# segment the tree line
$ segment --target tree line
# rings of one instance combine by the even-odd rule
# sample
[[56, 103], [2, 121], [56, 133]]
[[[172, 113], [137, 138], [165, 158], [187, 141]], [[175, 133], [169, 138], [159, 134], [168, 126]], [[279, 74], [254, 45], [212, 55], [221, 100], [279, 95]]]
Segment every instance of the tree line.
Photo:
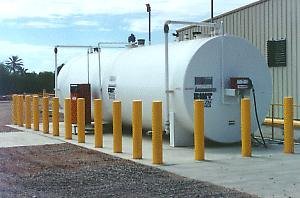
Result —
[[24, 68], [23, 60], [17, 56], [10, 56], [6, 62], [0, 62], [0, 95], [18, 94], [29, 93], [41, 93], [45, 89], [49, 93], [53, 93], [54, 89], [54, 72], [46, 72], [48, 71], [38, 73], [34, 72], [28, 72], [28, 70]]

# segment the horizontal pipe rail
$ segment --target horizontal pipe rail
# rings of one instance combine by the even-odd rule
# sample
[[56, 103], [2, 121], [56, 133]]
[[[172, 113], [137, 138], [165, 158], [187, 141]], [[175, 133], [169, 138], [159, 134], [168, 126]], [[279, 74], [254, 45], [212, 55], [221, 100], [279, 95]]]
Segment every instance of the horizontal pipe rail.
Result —
[[120, 45], [125, 44], [125, 45], [129, 43], [127, 42], [98, 42], [98, 45]]
[[56, 45], [55, 48], [98, 48], [98, 46], [84, 45]]
[[173, 24], [188, 25], [195, 25], [202, 26], [211, 27], [215, 27], [217, 23], [212, 23], [202, 22], [198, 22], [182, 21], [172, 20], [168, 20], [164, 23], [168, 25], [169, 24]]
[[[285, 105], [281, 104], [275, 104], [277, 103], [273, 104], [269, 104], [272, 106], [282, 106], [283, 107]], [[300, 108], [300, 105], [291, 105], [294, 107]]]

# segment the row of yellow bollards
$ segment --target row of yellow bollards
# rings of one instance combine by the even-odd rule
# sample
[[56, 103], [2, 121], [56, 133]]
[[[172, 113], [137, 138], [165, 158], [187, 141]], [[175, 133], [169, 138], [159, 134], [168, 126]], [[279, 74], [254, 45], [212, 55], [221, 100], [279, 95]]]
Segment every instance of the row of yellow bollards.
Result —
[[[242, 148], [241, 153], [243, 157], [251, 157], [252, 153], [251, 146], [251, 112], [250, 99], [248, 98], [244, 98], [241, 102], [241, 136]], [[294, 136], [293, 115], [293, 98], [291, 97], [285, 97], [284, 100], [284, 147], [283, 149], [284, 153], [290, 154], [294, 153]]]
[[[162, 148], [163, 142], [162, 138], [163, 134], [162, 115], [162, 101], [154, 101], [152, 111], [152, 148], [153, 164], [163, 164], [163, 155]], [[142, 159], [142, 100], [134, 100], [133, 105], [132, 114], [133, 156], [134, 159]], [[122, 153], [122, 120], [121, 101], [113, 101], [113, 152], [118, 153]], [[32, 97], [26, 94], [25, 99], [25, 106], [26, 114], [25, 112], [26, 128], [31, 128], [31, 120], [33, 123], [33, 127], [35, 131], [39, 131], [39, 98], [36, 94]], [[102, 99], [94, 99], [94, 119], [95, 147], [99, 148], [103, 147], [103, 137], [102, 114]], [[78, 139], [78, 143], [85, 143], [85, 102], [84, 98], [77, 98], [77, 117]], [[18, 124], [19, 126], [23, 126], [23, 95], [13, 95], [12, 119], [14, 124]], [[65, 135], [65, 139], [72, 139], [71, 107], [71, 98], [66, 98], [64, 103], [65, 109], [64, 115]], [[57, 97], [52, 98], [52, 110], [53, 132], [53, 136], [59, 136], [59, 101]], [[42, 97], [42, 129], [43, 133], [49, 133], [49, 97]], [[203, 134], [201, 138], [204, 142], [203, 126], [199, 134]], [[202, 114], [202, 120], [204, 117]], [[197, 146], [198, 141], [196, 143]]]
[[[163, 164], [162, 149], [162, 101], [154, 101], [153, 103], [152, 140], [152, 148], [153, 164]], [[142, 159], [142, 100], [134, 100], [133, 103], [132, 115], [133, 119], [132, 118], [133, 154], [133, 159]], [[113, 101], [113, 153], [122, 153], [122, 106], [121, 101]], [[94, 99], [94, 118], [95, 148], [102, 148], [103, 146], [102, 106], [102, 99]], [[85, 101], [82, 97], [77, 100], [77, 116], [78, 138], [78, 143], [85, 143], [85, 117], [84, 119], [85, 111]], [[70, 115], [70, 99], [65, 99], [65, 118]], [[70, 127], [71, 125], [69, 121], [65, 122], [66, 127]]]
[[[162, 115], [162, 101], [153, 101], [152, 106], [152, 158], [154, 164], [163, 164], [163, 142], [162, 138], [163, 134]], [[194, 156], [195, 160], [205, 160], [204, 129], [204, 100], [194, 100]], [[242, 148], [241, 153], [243, 157], [251, 157], [251, 107], [249, 98], [244, 98], [241, 102], [241, 136]], [[134, 100], [132, 107], [133, 159], [142, 159], [142, 100]], [[293, 117], [293, 99], [289, 97], [284, 99], [284, 153], [294, 153]], [[122, 153], [122, 120], [121, 101], [113, 101], [113, 152], [118, 153]], [[26, 94], [25, 99], [25, 125], [27, 129], [31, 128], [31, 122], [33, 122], [33, 127], [35, 131], [39, 131], [39, 98], [36, 94], [32, 97]], [[102, 99], [94, 99], [94, 126], [95, 148], [103, 148], [102, 103]], [[77, 98], [77, 116], [78, 138], [78, 143], [85, 143], [85, 102], [84, 98]], [[23, 95], [13, 95], [12, 110], [12, 117], [13, 123], [23, 127]], [[71, 105], [71, 98], [66, 98], [64, 103], [65, 107], [64, 117], [65, 127], [65, 139], [72, 140]], [[59, 136], [59, 99], [55, 96], [52, 101], [53, 136]], [[44, 133], [49, 133], [49, 97], [42, 97], [42, 124]]]
[[[26, 95], [25, 98], [25, 119], [23, 120], [24, 108], [24, 106], [23, 95], [13, 95], [12, 98], [13, 102], [12, 103], [12, 118], [13, 124], [17, 125], [22, 127], [24, 124], [24, 120], [25, 120], [25, 127], [28, 129], [32, 128], [31, 127], [32, 122], [33, 124], [33, 128], [35, 131], [39, 131], [39, 96], [37, 95], [33, 95], [33, 97], [30, 95]], [[59, 99], [55, 96], [52, 101], [52, 105], [53, 127], [53, 135], [58, 137], [59, 133]], [[43, 132], [45, 133], [49, 133], [49, 98], [47, 97], [43, 97], [42, 100], [42, 114]]]

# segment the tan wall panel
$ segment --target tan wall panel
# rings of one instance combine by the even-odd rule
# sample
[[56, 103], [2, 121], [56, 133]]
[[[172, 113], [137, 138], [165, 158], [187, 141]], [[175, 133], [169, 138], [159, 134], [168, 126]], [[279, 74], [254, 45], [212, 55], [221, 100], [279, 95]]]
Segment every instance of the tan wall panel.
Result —
[[[294, 37], [293, 41], [296, 43], [297, 51], [296, 59], [297, 71], [297, 76], [294, 83], [297, 85], [297, 96], [293, 96], [296, 97], [296, 101], [298, 101], [298, 105], [300, 105], [300, 86], [300, 52], [300, 23], [299, 25], [300, 17], [300, 2], [298, 1], [296, 1], [296, 7], [297, 19], [296, 17], [297, 25], [297, 34], [295, 39]], [[296, 113], [297, 118], [300, 118], [300, 109], [298, 106]]]
[[297, 7], [296, 5], [299, 0], [291, 0], [290, 2], [292, 5], [292, 38], [291, 36], [289, 40], [290, 40], [292, 47], [292, 61], [291, 65], [292, 73], [292, 83], [290, 84], [294, 85], [292, 87], [292, 96], [297, 100], [299, 85], [298, 83], [297, 85], [297, 80], [299, 69], [296, 67], [299, 67], [299, 65], [297, 65], [297, 42], [295, 42], [297, 37]]

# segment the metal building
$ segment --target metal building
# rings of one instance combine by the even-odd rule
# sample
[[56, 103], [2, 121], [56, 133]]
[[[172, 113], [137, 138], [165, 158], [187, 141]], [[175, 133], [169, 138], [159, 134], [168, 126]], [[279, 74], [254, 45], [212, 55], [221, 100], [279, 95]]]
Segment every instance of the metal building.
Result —
[[[223, 21], [224, 25], [224, 30], [226, 34], [230, 34], [242, 37], [248, 40], [260, 50], [262, 54], [266, 57], [273, 80], [273, 91], [272, 104], [283, 104], [283, 98], [286, 96], [294, 96], [294, 104], [300, 104], [300, 20], [300, 0], [261, 0], [218, 16], [214, 17], [214, 22], [218, 22]], [[202, 28], [194, 26], [190, 26], [177, 30], [179, 40], [192, 39], [195, 34], [194, 32], [199, 32]], [[275, 106], [275, 117], [282, 117], [283, 115], [282, 107], [278, 106]], [[300, 119], [300, 108], [295, 108], [294, 115], [295, 119]]]

